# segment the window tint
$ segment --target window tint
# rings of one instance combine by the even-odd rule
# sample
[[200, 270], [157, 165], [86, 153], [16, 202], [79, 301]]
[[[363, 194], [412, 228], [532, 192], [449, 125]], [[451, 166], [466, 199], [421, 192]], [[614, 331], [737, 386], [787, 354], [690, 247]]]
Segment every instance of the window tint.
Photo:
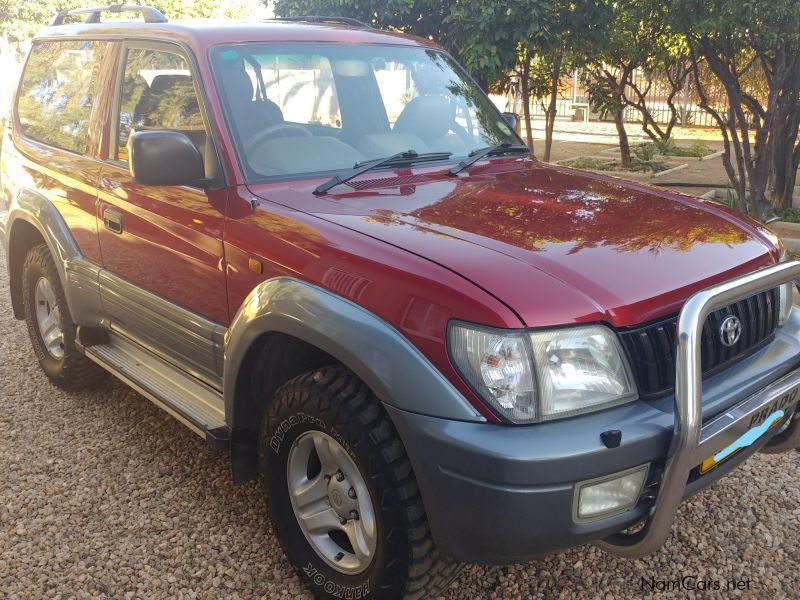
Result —
[[80, 153], [85, 152], [91, 112], [97, 90], [102, 55], [106, 47], [106, 43], [94, 41], [65, 41], [61, 42], [38, 42], [33, 44], [23, 77], [18, 98], [17, 110], [23, 134], [28, 137], [61, 148]]
[[150, 130], [173, 130], [186, 134], [197, 147], [201, 154], [205, 153], [206, 132], [189, 67], [185, 59], [180, 55], [164, 51], [147, 49], [128, 49], [121, 92], [119, 121], [117, 159], [127, 160], [127, 142], [131, 131]]

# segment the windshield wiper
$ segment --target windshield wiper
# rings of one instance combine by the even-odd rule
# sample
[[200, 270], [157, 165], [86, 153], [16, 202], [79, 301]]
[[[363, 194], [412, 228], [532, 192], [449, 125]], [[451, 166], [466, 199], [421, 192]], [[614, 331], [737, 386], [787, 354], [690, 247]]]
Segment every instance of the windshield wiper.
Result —
[[313, 192], [316, 195], [324, 195], [331, 189], [352, 179], [365, 172], [393, 163], [407, 163], [419, 161], [435, 160], [449, 158], [453, 152], [441, 152], [419, 153], [414, 150], [407, 150], [387, 157], [356, 163], [351, 170], [334, 176], [329, 180], [319, 185]]
[[450, 169], [447, 173], [452, 176], [456, 175], [461, 171], [467, 168], [485, 157], [495, 154], [500, 154], [506, 152], [531, 152], [527, 146], [518, 144], [512, 144], [507, 140], [496, 145], [480, 149], [475, 150], [469, 153], [469, 157]]

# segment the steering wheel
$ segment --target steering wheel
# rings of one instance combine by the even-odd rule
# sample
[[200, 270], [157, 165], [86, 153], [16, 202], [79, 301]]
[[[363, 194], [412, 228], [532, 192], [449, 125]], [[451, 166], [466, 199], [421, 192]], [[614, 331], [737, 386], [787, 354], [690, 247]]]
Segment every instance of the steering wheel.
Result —
[[268, 127], [254, 134], [252, 138], [248, 139], [245, 143], [251, 151], [270, 138], [285, 137], [310, 137], [313, 135], [304, 128], [298, 125], [283, 123], [279, 123]]

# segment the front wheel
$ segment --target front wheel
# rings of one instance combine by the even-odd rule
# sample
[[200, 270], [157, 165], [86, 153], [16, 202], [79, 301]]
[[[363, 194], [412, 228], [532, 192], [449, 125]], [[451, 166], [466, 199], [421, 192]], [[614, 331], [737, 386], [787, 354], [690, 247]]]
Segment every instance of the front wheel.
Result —
[[317, 598], [413, 599], [433, 597], [445, 589], [458, 572], [458, 564], [439, 555], [433, 543], [419, 491], [401, 440], [377, 398], [352, 372], [338, 365], [312, 371], [288, 382], [276, 392], [262, 422], [260, 437], [260, 463], [270, 515], [279, 539], [290, 561]]

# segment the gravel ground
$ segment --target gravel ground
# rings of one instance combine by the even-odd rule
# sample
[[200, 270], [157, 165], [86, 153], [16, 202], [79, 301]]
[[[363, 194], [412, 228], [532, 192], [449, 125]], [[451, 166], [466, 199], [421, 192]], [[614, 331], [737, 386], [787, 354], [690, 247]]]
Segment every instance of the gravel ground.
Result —
[[[67, 393], [50, 386], [36, 364], [23, 324], [12, 319], [4, 258], [0, 256], [0, 531], [0, 598], [309, 598], [287, 562], [264, 515], [263, 501], [256, 483], [236, 488], [230, 483], [225, 455], [207, 449], [201, 439], [136, 393], [110, 378], [94, 391]], [[636, 596], [728, 597], [725, 587], [732, 578], [750, 589], [733, 595], [762, 598], [797, 598], [800, 594], [800, 455], [756, 456], [737, 472], [683, 505], [670, 542], [651, 559], [627, 562], [607, 556], [589, 545], [539, 561], [498, 569], [468, 566], [447, 594], [447, 600], [487, 598], [622, 598]], [[719, 583], [722, 591], [680, 593], [648, 592], [650, 584], [658, 590], [687, 575], [697, 585], [706, 580]]]

